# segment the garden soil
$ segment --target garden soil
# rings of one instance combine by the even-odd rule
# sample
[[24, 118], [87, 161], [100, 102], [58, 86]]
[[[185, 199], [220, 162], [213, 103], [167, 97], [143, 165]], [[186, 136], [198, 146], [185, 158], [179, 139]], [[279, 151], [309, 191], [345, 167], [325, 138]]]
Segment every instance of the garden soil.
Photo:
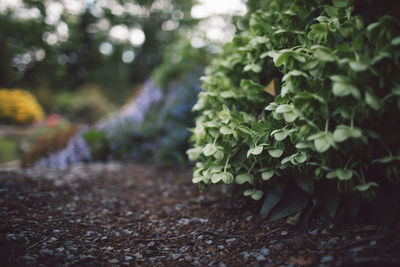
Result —
[[318, 216], [310, 220], [306, 227], [302, 221], [297, 226], [291, 225], [282, 220], [271, 223], [261, 219], [256, 212], [249, 210], [249, 205], [238, 207], [225, 190], [200, 192], [191, 182], [191, 170], [185, 169], [176, 170], [151, 165], [133, 164], [91, 164], [76, 166], [62, 171], [9, 169], [0, 169], [0, 266], [198, 266], [400, 266], [400, 228], [398, 224], [385, 234], [380, 232], [374, 224], [362, 223], [330, 229]]

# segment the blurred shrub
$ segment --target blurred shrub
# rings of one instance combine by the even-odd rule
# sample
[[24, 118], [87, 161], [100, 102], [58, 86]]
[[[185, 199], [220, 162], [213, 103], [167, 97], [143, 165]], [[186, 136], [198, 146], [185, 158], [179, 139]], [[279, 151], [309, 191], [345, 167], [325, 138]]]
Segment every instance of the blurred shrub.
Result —
[[58, 95], [55, 100], [54, 108], [73, 122], [81, 123], [85, 123], [92, 124], [96, 122], [100, 119], [106, 116], [113, 108], [112, 104], [101, 94], [99, 89], [95, 86], [91, 85], [86, 85], [81, 88], [76, 92], [65, 92]]
[[0, 123], [11, 124], [27, 124], [39, 121], [43, 119], [44, 115], [43, 109], [32, 94], [27, 91], [20, 89], [0, 89]]
[[91, 154], [92, 154], [93, 160], [105, 160], [107, 157], [109, 153], [109, 144], [108, 139], [105, 132], [104, 131], [94, 130], [90, 130], [82, 134], [84, 139], [88, 144], [89, 145]]
[[64, 148], [68, 143], [71, 137], [75, 135], [79, 131], [80, 126], [75, 124], [76, 125], [72, 125], [65, 129], [59, 129], [47, 136], [42, 137], [36, 140], [35, 144], [33, 146], [30, 150], [23, 154], [22, 158], [21, 163], [23, 167], [31, 167], [34, 163], [42, 158], [47, 156], [51, 154], [52, 152], [57, 151]]
[[18, 151], [19, 149], [17, 140], [10, 138], [0, 138], [0, 163], [3, 163], [8, 162], [13, 160], [17, 160], [19, 155]]

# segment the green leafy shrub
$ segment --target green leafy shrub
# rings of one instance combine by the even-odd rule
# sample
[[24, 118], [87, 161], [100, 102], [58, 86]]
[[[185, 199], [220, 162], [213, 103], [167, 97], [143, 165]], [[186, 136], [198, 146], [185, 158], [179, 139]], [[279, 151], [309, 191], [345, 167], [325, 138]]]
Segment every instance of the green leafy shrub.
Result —
[[248, 19], [249, 28], [237, 35], [231, 43], [226, 46], [222, 55], [212, 63], [203, 79], [203, 90], [194, 109], [199, 112], [193, 132], [193, 147], [187, 151], [189, 158], [196, 163], [193, 180], [202, 187], [218, 183], [239, 185], [244, 195], [256, 200], [262, 200], [261, 214], [272, 221], [298, 212], [311, 203], [325, 208], [330, 217], [337, 219], [358, 214], [362, 202], [370, 202], [394, 218], [399, 209], [400, 153], [400, 72], [400, 24], [398, 19], [385, 15], [372, 22], [373, 16], [363, 13], [364, 18], [354, 11], [354, 1], [344, 0], [322, 1], [276, 0], [262, 2], [263, 9], [256, 9]]
[[87, 85], [81, 88], [78, 92], [67, 92], [60, 94], [56, 98], [54, 108], [69, 119], [74, 122], [92, 124], [96, 122], [100, 119], [107, 115], [112, 109], [112, 104], [101, 94], [99, 89], [95, 86]]
[[85, 141], [89, 144], [90, 148], [90, 151], [94, 160], [106, 160], [107, 156], [110, 152], [109, 143], [109, 141], [105, 132], [104, 131], [96, 130], [90, 130], [82, 134]]

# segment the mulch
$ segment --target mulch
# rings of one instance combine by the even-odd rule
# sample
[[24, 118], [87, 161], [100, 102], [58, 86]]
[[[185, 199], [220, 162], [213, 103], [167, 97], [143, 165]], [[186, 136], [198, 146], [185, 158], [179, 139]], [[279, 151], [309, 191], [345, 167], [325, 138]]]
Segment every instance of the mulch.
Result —
[[331, 229], [318, 217], [311, 220], [307, 227], [288, 225], [284, 219], [271, 223], [261, 219], [257, 213], [234, 204], [229, 194], [223, 189], [212, 190], [202, 193], [191, 182], [191, 169], [179, 170], [143, 164], [89, 164], [76, 166], [65, 170], [40, 170], [0, 169], [0, 266], [7, 266], [173, 266], [364, 266], [400, 266], [400, 229], [398, 224], [386, 234], [380, 232], [374, 224], [347, 225], [337, 229]]

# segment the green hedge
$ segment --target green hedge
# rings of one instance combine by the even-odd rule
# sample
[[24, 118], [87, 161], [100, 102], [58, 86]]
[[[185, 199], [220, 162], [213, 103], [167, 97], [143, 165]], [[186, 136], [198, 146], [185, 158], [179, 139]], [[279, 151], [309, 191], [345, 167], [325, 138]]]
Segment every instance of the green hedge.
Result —
[[203, 90], [194, 109], [199, 112], [193, 132], [193, 147], [187, 151], [189, 158], [196, 163], [193, 180], [203, 188], [211, 184], [237, 184], [244, 195], [263, 202], [260, 213], [272, 221], [295, 213], [311, 205], [324, 207], [331, 218], [356, 215], [364, 201], [383, 207], [393, 219], [399, 208], [400, 154], [400, 61], [400, 23], [395, 17], [383, 16], [372, 22], [370, 16], [354, 12], [354, 0], [313, 1], [277, 0], [262, 2], [262, 9], [254, 10], [248, 20], [248, 29], [241, 32], [226, 46], [222, 55], [210, 65], [203, 80]]

